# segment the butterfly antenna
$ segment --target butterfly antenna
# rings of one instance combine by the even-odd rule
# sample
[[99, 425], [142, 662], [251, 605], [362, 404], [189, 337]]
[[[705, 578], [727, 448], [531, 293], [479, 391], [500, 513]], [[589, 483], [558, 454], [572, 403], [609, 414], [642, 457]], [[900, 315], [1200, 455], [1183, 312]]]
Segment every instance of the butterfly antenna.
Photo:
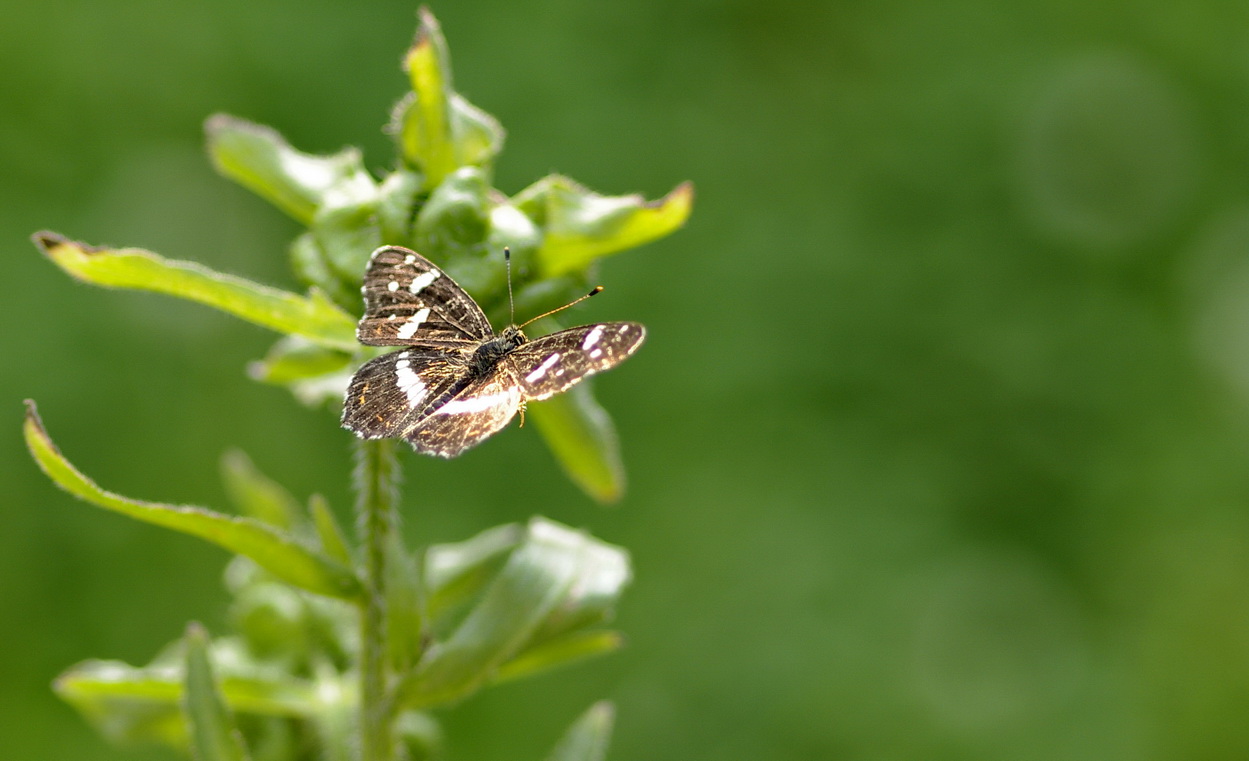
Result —
[[603, 290], [603, 286], [596, 286], [588, 293], [562, 306], [532, 318], [518, 327], [522, 328], [536, 321], [569, 308], [599, 293]]
[[510, 248], [505, 246], [504, 250], [509, 298], [509, 312], [510, 310], [509, 324], [515, 324], [515, 317], [513, 291], [512, 287], [511, 266]]

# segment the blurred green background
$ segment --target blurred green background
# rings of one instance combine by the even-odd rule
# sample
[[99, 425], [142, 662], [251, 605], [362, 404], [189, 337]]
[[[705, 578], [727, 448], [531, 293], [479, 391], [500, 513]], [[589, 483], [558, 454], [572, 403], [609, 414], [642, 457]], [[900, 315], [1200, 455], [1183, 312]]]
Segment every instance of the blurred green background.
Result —
[[[638, 575], [617, 620], [631, 644], [616, 657], [484, 693], [445, 715], [454, 759], [540, 759], [566, 725], [595, 698], [615, 699], [620, 712], [611, 759], [1241, 759], [1249, 757], [1249, 180], [1249, 5], [1231, 2], [1025, 0], [592, 3], [489, 1], [434, 4], [451, 46], [457, 87], [510, 130], [495, 183], [509, 194], [556, 170], [603, 192], [661, 195], [685, 178], [697, 183], [695, 214], [685, 231], [604, 264], [605, 297], [579, 310], [583, 319], [640, 319], [652, 332], [642, 353], [596, 386], [620, 426], [632, 486], [619, 508], [596, 508], [564, 480], [531, 429], [510, 430], [454, 463], [405, 456], [407, 531], [414, 541], [448, 541], [539, 512], [631, 548]], [[333, 420], [243, 376], [273, 336], [194, 304], [76, 284], [39, 255], [26, 236], [46, 227], [89, 242], [135, 245], [284, 287], [294, 287], [284, 256], [297, 224], [212, 172], [201, 148], [203, 118], [222, 110], [277, 127], [300, 149], [324, 153], [357, 143], [377, 170], [395, 155], [380, 128], [405, 85], [398, 63], [416, 25], [412, 2], [6, 2], [0, 85], [0, 227], [5, 258], [0, 487], [7, 503], [0, 538], [0, 748], [12, 759], [169, 759], [166, 751], [111, 749], [48, 690], [58, 671], [88, 656], [145, 662], [193, 617], [220, 633], [226, 621], [220, 550], [75, 503], [39, 475], [20, 443], [21, 398], [32, 395], [64, 452], [106, 487], [135, 497], [225, 506], [217, 460], [234, 445], [300, 496], [321, 491], [346, 515], [349, 437]]]

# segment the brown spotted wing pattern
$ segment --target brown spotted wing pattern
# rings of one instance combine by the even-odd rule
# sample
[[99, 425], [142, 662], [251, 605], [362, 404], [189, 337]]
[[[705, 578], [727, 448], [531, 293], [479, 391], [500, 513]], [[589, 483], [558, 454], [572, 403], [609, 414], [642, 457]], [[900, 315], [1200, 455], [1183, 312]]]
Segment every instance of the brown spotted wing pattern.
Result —
[[496, 335], [478, 304], [454, 281], [424, 257], [405, 248], [390, 246], [375, 250], [364, 278], [365, 313], [357, 328], [358, 340], [367, 345], [405, 347], [364, 363], [351, 380], [345, 400], [342, 425], [365, 439], [404, 437], [419, 452], [448, 458], [457, 456], [505, 426], [526, 401], [546, 399], [593, 374], [617, 365], [637, 350], [645, 336], [644, 326], [630, 322], [601, 323], [569, 329], [530, 341], [514, 325]]

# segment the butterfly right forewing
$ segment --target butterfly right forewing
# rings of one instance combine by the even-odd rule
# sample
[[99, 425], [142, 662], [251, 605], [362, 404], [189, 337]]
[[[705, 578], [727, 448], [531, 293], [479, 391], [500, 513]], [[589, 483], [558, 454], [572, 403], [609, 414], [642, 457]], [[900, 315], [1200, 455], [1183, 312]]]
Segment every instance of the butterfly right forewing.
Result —
[[363, 344], [377, 346], [461, 347], [467, 344], [475, 344], [493, 335], [489, 321], [473, 299], [437, 266], [421, 255], [404, 248], [389, 246], [375, 250], [367, 268], [362, 289], [365, 302], [365, 313], [357, 327], [357, 338]]

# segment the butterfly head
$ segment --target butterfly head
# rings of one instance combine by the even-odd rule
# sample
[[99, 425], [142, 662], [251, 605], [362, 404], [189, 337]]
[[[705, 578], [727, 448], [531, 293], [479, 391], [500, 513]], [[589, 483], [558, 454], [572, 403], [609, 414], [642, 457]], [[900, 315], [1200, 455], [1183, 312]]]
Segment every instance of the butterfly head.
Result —
[[517, 325], [508, 325], [500, 334], [480, 344], [475, 351], [470, 363], [475, 373], [484, 374], [494, 368], [502, 358], [527, 342], [527, 338]]

